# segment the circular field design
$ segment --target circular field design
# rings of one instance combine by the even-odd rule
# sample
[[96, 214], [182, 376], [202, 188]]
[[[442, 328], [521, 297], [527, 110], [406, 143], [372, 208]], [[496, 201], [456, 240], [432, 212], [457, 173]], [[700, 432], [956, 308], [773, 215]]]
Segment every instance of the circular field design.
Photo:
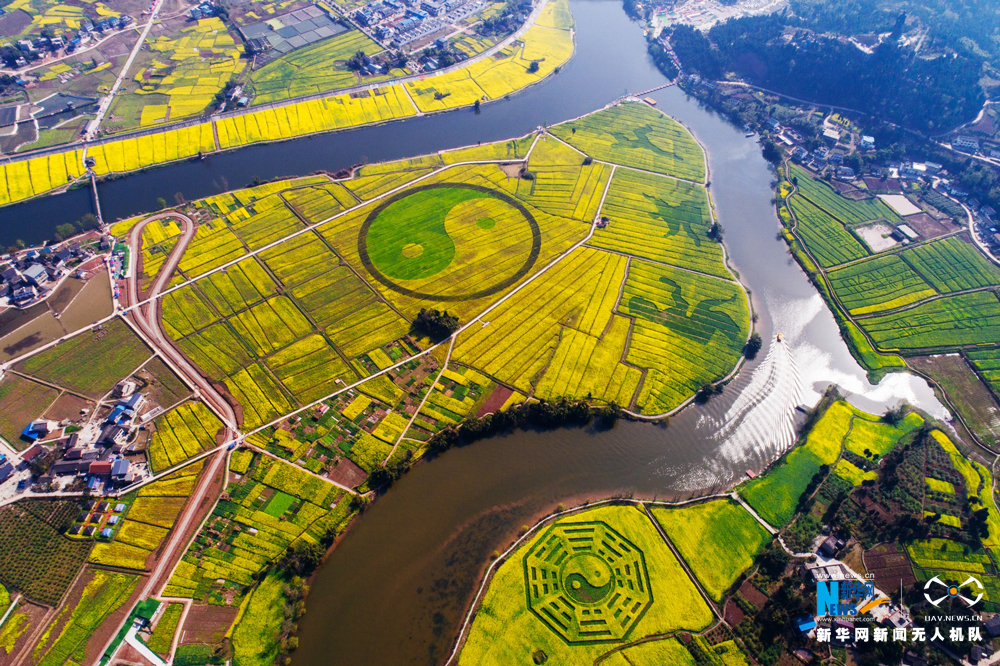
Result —
[[504, 193], [477, 185], [440, 183], [421, 186], [399, 193], [379, 205], [366, 218], [359, 233], [358, 250], [361, 263], [378, 282], [403, 295], [433, 301], [460, 301], [477, 299], [495, 294], [516, 283], [531, 270], [541, 251], [541, 233], [535, 218], [520, 202]]
[[588, 643], [624, 640], [653, 602], [644, 553], [604, 522], [559, 523], [549, 528], [524, 557], [523, 563], [527, 601], [532, 613], [568, 643]]

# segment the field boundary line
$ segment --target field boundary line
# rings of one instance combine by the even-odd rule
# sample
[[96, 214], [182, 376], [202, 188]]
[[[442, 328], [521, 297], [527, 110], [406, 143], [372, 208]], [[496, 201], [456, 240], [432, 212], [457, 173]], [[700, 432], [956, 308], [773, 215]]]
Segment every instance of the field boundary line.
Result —
[[734, 277], [727, 278], [723, 276], [710, 274], [673, 264], [636, 255], [632, 255], [621, 251], [589, 244], [586, 247], [596, 250], [629, 258], [635, 259], [636, 261], [653, 264], [697, 275], [702, 277], [714, 279], [733, 284], [744, 286]]
[[663, 528], [651, 513], [648, 506], [644, 503], [640, 502], [642, 510], [671, 552], [710, 609], [715, 617], [720, 622], [725, 621], [715, 603], [703, 588], [700, 582], [688, 565], [686, 561], [669, 538]]
[[412, 427], [414, 423], [436, 386], [444, 372], [447, 368], [450, 361], [451, 355], [457, 338], [453, 336], [451, 340], [445, 360], [433, 383], [423, 398], [404, 429], [395, 443], [391, 451], [382, 463], [383, 468], [387, 464], [406, 435]]
[[[510, 555], [544, 526], [563, 517], [608, 504], [634, 505], [643, 506], [648, 502], [666, 506], [680, 506], [716, 499], [729, 498], [730, 494], [714, 494], [673, 502], [640, 500], [624, 497], [612, 497], [561, 510], [556, 510], [540, 519], [516, 540], [491, 563], [484, 573], [476, 594], [473, 598], [448, 659], [444, 662], [444, 666], [451, 666], [457, 657], [467, 638], [466, 634], [475, 616], [485, 591], [492, 579], [496, 568], [506, 562]], [[708, 603], [714, 614], [719, 617], [713, 602]]]

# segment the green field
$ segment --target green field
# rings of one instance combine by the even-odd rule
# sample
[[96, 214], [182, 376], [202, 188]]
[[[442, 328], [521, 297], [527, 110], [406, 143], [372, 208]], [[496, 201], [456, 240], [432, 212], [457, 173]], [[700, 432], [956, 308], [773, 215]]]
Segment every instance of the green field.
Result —
[[898, 308], [937, 295], [937, 291], [930, 285], [898, 255], [880, 255], [869, 260], [828, 272], [831, 286], [841, 302], [851, 315], [859, 315]]
[[996, 348], [976, 350], [967, 352], [968, 358], [987, 382], [996, 394], [1000, 395], [1000, 349]]
[[981, 287], [1000, 285], [1000, 268], [988, 260], [969, 242], [958, 237], [950, 237], [939, 241], [913, 248], [902, 253], [901, 257], [928, 281], [941, 294]]
[[95, 398], [100, 398], [110, 391], [119, 380], [128, 376], [152, 355], [150, 350], [131, 330], [122, 320], [115, 319], [96, 330], [85, 332], [50, 349], [18, 363], [17, 370]]
[[806, 169], [793, 165], [789, 176], [797, 180], [796, 185], [801, 196], [807, 199], [815, 206], [821, 208], [844, 224], [851, 225], [862, 223], [867, 221], [883, 219], [892, 222], [902, 222], [901, 218], [886, 204], [878, 198], [865, 199], [857, 201], [840, 196], [837, 192], [824, 182], [813, 179]]
[[59, 391], [45, 385], [8, 373], [0, 382], [0, 435], [15, 448], [27, 448], [28, 443], [21, 439], [21, 431], [32, 421], [38, 419], [59, 395]]
[[844, 441], [844, 449], [863, 457], [872, 458], [874, 454], [881, 457], [890, 452], [904, 435], [919, 427], [923, 424], [923, 418], [913, 412], [906, 415], [896, 427], [879, 420], [875, 420], [871, 417], [867, 418], [858, 412], [851, 424], [850, 432]]
[[722, 245], [707, 236], [712, 221], [705, 189], [701, 186], [628, 170], [618, 170], [614, 175], [601, 215], [610, 219], [607, 228], [598, 230], [589, 243], [595, 246], [728, 278], [729, 274], [722, 260]]
[[382, 51], [382, 47], [358, 30], [352, 30], [304, 47], [296, 49], [265, 65], [251, 74], [250, 80], [255, 91], [254, 105], [262, 104], [315, 94], [357, 85], [359, 81], [358, 75], [347, 68], [347, 60], [359, 50], [371, 56]]
[[822, 465], [832, 465], [840, 454], [841, 444], [848, 432], [855, 410], [846, 403], [839, 401], [833, 403], [809, 432], [804, 442], [793, 449], [765, 474], [744, 484], [739, 491], [740, 495], [752, 506], [757, 513], [775, 527], [782, 527], [790, 521], [798, 508], [801, 496], [815, 475], [820, 472]]
[[[612, 648], [648, 636], [670, 633], [679, 630], [698, 631], [710, 625], [714, 616], [641, 507], [613, 506], [592, 509], [562, 518], [543, 529], [502, 563], [493, 578], [474, 620], [458, 663], [486, 666], [493, 664], [532, 663], [532, 657], [541, 651], [549, 663], [589, 663]], [[606, 607], [622, 611], [606, 616], [600, 611]]]
[[718, 500], [679, 508], [670, 508], [653, 505], [651, 511], [710, 597], [719, 602], [742, 573], [752, 565], [757, 554], [771, 539], [769, 533], [738, 503], [728, 500]]
[[703, 152], [686, 129], [676, 121], [643, 103], [625, 103], [592, 115], [550, 128], [553, 134], [596, 159], [631, 167], [657, 172], [701, 183], [705, 178], [705, 165]]
[[638, 261], [632, 261], [618, 310], [635, 320], [626, 358], [628, 362], [651, 369], [642, 386], [637, 403], [645, 413], [662, 413], [676, 406], [706, 383], [722, 378], [737, 362], [747, 338], [749, 315], [743, 290], [734, 282], [706, 279], [687, 272]]
[[904, 311], [860, 319], [859, 323], [871, 337], [879, 349], [893, 351], [992, 343], [1000, 338], [1000, 301], [994, 292], [975, 292], [939, 298]]
[[803, 197], [794, 196], [787, 201], [797, 220], [796, 231], [803, 240], [809, 251], [823, 267], [830, 267], [863, 258], [869, 254], [865, 246], [836, 219], [828, 213]]
[[974, 574], [992, 573], [993, 569], [989, 555], [985, 552], [963, 543], [946, 539], [934, 538], [915, 542], [906, 545], [906, 551], [915, 566], [927, 569], [943, 569]]
[[155, 652], [162, 655], [169, 654], [174, 636], [184, 608], [183, 604], [177, 603], [170, 603], [164, 610], [148, 642], [148, 647]]

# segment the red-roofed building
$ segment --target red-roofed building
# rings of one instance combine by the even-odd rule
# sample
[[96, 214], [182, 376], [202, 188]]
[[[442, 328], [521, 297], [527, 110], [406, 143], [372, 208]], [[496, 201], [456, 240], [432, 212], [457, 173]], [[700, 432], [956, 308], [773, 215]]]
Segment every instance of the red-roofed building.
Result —
[[36, 443], [21, 454], [22, 461], [29, 462], [35, 458], [45, 453], [47, 449]]
[[90, 464], [89, 473], [92, 476], [97, 476], [110, 477], [112, 470], [112, 461], [95, 461]]

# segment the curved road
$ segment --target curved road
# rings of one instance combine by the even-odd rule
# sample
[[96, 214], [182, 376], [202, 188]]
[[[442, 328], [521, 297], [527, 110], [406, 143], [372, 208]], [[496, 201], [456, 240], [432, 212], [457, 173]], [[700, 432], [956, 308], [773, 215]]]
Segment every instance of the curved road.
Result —
[[[126, 313], [124, 317], [147, 340], [173, 371], [181, 375], [187, 384], [196, 388], [201, 399], [226, 425], [224, 441], [232, 441], [240, 436], [236, 423], [236, 415], [232, 407], [223, 397], [167, 339], [158, 322], [156, 297], [168, 283], [195, 232], [195, 224], [189, 217], [176, 212], [168, 212], [151, 216], [138, 223], [129, 233], [127, 240], [132, 256], [137, 258], [141, 250], [142, 231], [148, 223], [169, 218], [175, 219], [181, 224], [182, 233], [147, 294], [150, 300]], [[196, 520], [206, 499], [215, 501], [209, 494], [213, 481], [224, 469], [227, 458], [227, 448], [220, 446], [208, 462], [202, 476], [170, 533], [158, 561], [141, 592], [140, 600], [156, 595], [165, 585], [187, 543], [190, 529]], [[137, 274], [126, 278], [126, 305], [140, 303]]]

